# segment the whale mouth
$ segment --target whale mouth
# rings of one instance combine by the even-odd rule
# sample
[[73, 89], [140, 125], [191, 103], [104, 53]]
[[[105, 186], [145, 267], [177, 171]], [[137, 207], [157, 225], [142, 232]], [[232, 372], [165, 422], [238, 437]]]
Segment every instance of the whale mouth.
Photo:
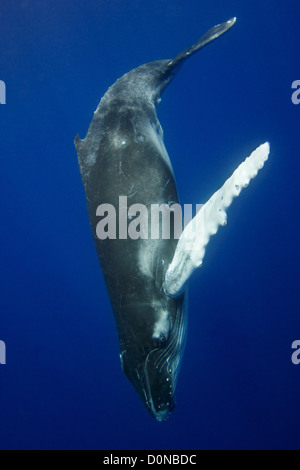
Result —
[[155, 380], [154, 381], [150, 378], [153, 373], [152, 368], [148, 361], [150, 355], [159, 350], [155, 349], [149, 353], [144, 366], [145, 378], [145, 387], [143, 387], [143, 391], [145, 399], [145, 404], [150, 414], [159, 422], [166, 420], [172, 412], [175, 407], [175, 401], [173, 395], [174, 385], [170, 376], [164, 378], [161, 374], [155, 376]]
[[187, 323], [184, 313], [185, 309], [185, 302], [183, 296], [181, 303], [177, 306], [177, 310], [173, 325], [168, 339], [164, 346], [153, 348], [148, 354], [140, 371], [142, 378], [137, 372], [144, 399], [144, 403], [149, 413], [158, 421], [163, 421], [167, 419], [176, 406], [174, 397], [176, 388], [178, 375], [181, 363], [182, 355], [184, 349]]
[[[176, 371], [174, 368], [175, 364], [170, 355], [169, 357], [169, 350], [167, 356], [165, 350], [160, 348], [155, 348], [148, 354], [143, 367], [143, 379], [142, 388], [145, 400], [144, 401], [149, 412], [156, 420], [161, 421], [166, 420], [175, 408], [175, 401], [174, 396], [176, 385]], [[163, 362], [159, 361], [163, 358]]]

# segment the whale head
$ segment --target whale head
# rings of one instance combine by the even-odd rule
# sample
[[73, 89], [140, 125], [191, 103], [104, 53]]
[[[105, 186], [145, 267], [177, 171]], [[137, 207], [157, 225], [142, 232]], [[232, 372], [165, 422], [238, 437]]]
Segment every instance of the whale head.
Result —
[[164, 315], [159, 318], [151, 332], [144, 328], [144, 332], [142, 335], [137, 326], [135, 331], [131, 330], [131, 335], [140, 340], [133, 342], [127, 335], [125, 347], [124, 338], [120, 338], [121, 352], [120, 356], [123, 371], [132, 384], [150, 414], [159, 421], [163, 421], [167, 419], [175, 407], [175, 397], [174, 399], [178, 376], [185, 345], [186, 329], [186, 320], [184, 294], [171, 306], [171, 310], [175, 305], [176, 311], [175, 318], [172, 325], [168, 324]]

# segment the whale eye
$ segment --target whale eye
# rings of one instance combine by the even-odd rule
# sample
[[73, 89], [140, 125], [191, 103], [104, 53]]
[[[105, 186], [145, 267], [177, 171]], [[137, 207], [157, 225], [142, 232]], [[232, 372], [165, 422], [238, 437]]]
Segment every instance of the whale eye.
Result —
[[160, 343], [164, 344], [167, 340], [166, 336], [162, 333], [159, 338], [160, 342]]

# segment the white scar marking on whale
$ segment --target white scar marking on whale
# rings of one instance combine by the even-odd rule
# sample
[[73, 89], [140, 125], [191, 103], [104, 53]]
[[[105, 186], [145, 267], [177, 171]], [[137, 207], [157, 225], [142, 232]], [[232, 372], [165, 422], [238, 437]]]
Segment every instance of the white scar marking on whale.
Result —
[[160, 318], [155, 322], [153, 332], [152, 338], [160, 338], [164, 336], [166, 338], [168, 337], [170, 329], [170, 322], [169, 315], [167, 311], [163, 309], [159, 309], [159, 314]]
[[92, 152], [87, 155], [86, 163], [89, 167], [93, 166], [96, 162], [96, 154], [93, 152]]

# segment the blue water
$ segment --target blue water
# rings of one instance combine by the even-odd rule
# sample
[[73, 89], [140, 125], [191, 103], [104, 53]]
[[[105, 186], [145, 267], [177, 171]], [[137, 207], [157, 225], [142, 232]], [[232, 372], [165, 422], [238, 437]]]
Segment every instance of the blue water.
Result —
[[[0, 106], [1, 165], [0, 296], [0, 339], [6, 342], [7, 365], [0, 365], [0, 449], [200, 449], [299, 448], [299, 419], [300, 365], [291, 362], [291, 343], [300, 338], [299, 288], [299, 137], [300, 107], [291, 102], [291, 83], [300, 79], [299, 1], [289, 0], [278, 4], [273, 1], [153, 0], [149, 1], [95, 0], [58, 1], [0, 0], [0, 79], [6, 83], [6, 105]], [[172, 160], [181, 200], [185, 203], [204, 203], [255, 147], [267, 140], [271, 142], [271, 155], [263, 170], [228, 211], [228, 225], [210, 242], [203, 268], [191, 279], [189, 293], [189, 334], [177, 390], [177, 408], [167, 422], [159, 423], [149, 416], [121, 370], [115, 325], [90, 231], [84, 195], [73, 140], [77, 132], [83, 139], [101, 96], [119, 76], [145, 62], [174, 56], [195, 41], [210, 27], [234, 16], [239, 20], [232, 30], [190, 59], [164, 94], [158, 113], [165, 135], [165, 143]]]

